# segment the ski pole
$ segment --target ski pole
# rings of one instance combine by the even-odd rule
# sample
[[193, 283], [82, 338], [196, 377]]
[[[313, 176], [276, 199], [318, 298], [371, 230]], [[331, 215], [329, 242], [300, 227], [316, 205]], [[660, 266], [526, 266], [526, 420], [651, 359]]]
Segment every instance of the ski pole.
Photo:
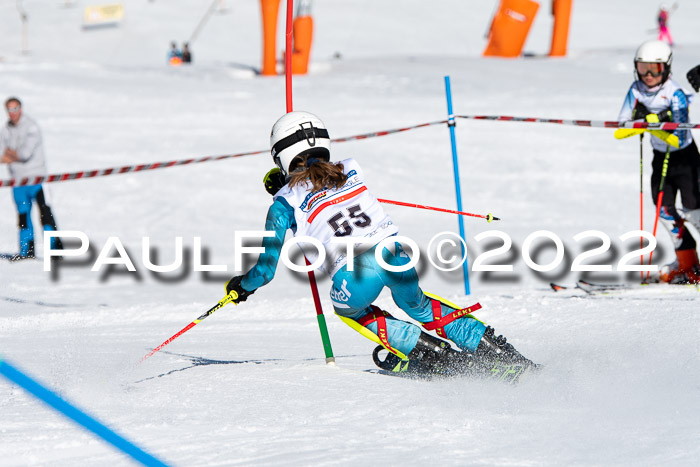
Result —
[[[668, 166], [670, 155], [670, 146], [668, 146], [663, 163], [660, 184], [659, 193], [657, 197], [656, 213], [653, 230], [653, 236], [656, 237], [657, 226], [660, 215], [660, 211], [662, 206], [662, 202], [664, 190], [665, 180], [667, 173]], [[652, 258], [653, 254], [653, 249], [650, 253], [649, 265], [651, 265]], [[650, 275], [650, 271], [647, 271], [646, 281], [648, 281]]]
[[471, 213], [460, 211], [441, 208], [397, 201], [385, 199], [378, 199], [379, 202], [383, 203], [416, 208], [436, 211], [456, 214], [464, 216], [468, 216], [482, 218], [486, 219], [489, 223], [494, 220], [499, 220], [501, 218], [495, 217], [491, 214], [484, 215]]
[[218, 303], [189, 324], [184, 328], [161, 344], [146, 355], [138, 362], [140, 363], [148, 358], [193, 327], [201, 321], [216, 311], [229, 303], [234, 303], [233, 300], [237, 298], [238, 294], [233, 290], [231, 293], [221, 300]]

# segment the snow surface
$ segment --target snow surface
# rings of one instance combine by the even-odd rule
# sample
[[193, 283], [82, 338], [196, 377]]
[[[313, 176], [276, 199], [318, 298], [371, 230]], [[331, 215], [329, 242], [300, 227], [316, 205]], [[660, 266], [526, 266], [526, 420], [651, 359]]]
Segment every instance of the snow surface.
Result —
[[[485, 307], [478, 314], [527, 356], [545, 365], [545, 371], [513, 388], [483, 380], [415, 381], [370, 374], [372, 345], [333, 316], [326, 277], [317, 277], [338, 366], [326, 366], [306, 276], [280, 269], [275, 280], [239, 307], [224, 307], [139, 366], [138, 359], [215, 304], [233, 270], [233, 232], [261, 229], [269, 199], [260, 182], [272, 161], [262, 155], [161, 170], [47, 185], [59, 228], [86, 232], [93, 256], [66, 260], [49, 274], [40, 261], [0, 264], [0, 355], [171, 465], [696, 465], [700, 452], [700, 402], [698, 292], [691, 288], [656, 287], [594, 297], [549, 291], [549, 281], [573, 284], [580, 274], [568, 271], [575, 255], [598, 244], [573, 241], [574, 234], [597, 229], [611, 237], [615, 252], [599, 259], [612, 265], [636, 243], [618, 237], [639, 227], [639, 140], [615, 141], [610, 130], [539, 124], [460, 121], [456, 127], [465, 210], [502, 217], [497, 224], [466, 218], [471, 257], [501, 244], [494, 239], [475, 242], [477, 233], [497, 229], [511, 236], [514, 273], [471, 273], [472, 296], [464, 297], [461, 272], [441, 273], [421, 262], [421, 286], [465, 306], [478, 300]], [[21, 27], [15, 1], [3, 0], [0, 11], [0, 94], [21, 96], [25, 110], [42, 124], [51, 173], [250, 151], [267, 148], [269, 127], [285, 111], [284, 77], [260, 77], [260, 6], [256, 0], [223, 1], [227, 11], [213, 15], [192, 45], [194, 63], [191, 67], [167, 68], [164, 57], [169, 42], [188, 40], [211, 2], [125, 0], [126, 21], [118, 28], [82, 31], [82, 1], [21, 1], [28, 14], [28, 55], [22, 55]], [[632, 53], [655, 25], [656, 0], [575, 1], [568, 58], [547, 59], [552, 19], [544, 1], [525, 49], [537, 57], [513, 60], [481, 58], [485, 31], [496, 2], [327, 0], [314, 3], [315, 35], [310, 75], [294, 77], [294, 106], [320, 114], [335, 138], [446, 118], [443, 76], [451, 75], [455, 113], [614, 120], [632, 78]], [[435, 126], [389, 136], [334, 145], [335, 158], [356, 157], [377, 197], [455, 208], [448, 129]], [[132, 460], [46, 407], [18, 387], [0, 381], [0, 465], [132, 465]], [[685, 72], [700, 61], [700, 3], [685, 1], [671, 19], [676, 79], [686, 87]], [[402, 233], [425, 247], [434, 234], [458, 229], [455, 216], [386, 205]], [[555, 232], [567, 247], [564, 265], [552, 273], [536, 274], [520, 256], [526, 237], [539, 229]], [[122, 240], [139, 274], [117, 268], [91, 272], [90, 267], [110, 236]], [[148, 235], [162, 265], [174, 260], [174, 237], [183, 237], [188, 263], [173, 273], [152, 273], [143, 266], [141, 240]], [[16, 215], [10, 189], [0, 187], [0, 253], [16, 253]], [[194, 273], [191, 260], [194, 237], [201, 237], [209, 264], [227, 265], [228, 272]], [[650, 149], [645, 143], [644, 225], [650, 231], [655, 210], [649, 197]], [[587, 273], [589, 280], [635, 282], [639, 273]], [[655, 262], [670, 262], [670, 241], [661, 232]], [[554, 251], [547, 246], [534, 255], [541, 264], [551, 261]], [[402, 317], [386, 293], [377, 304]], [[700, 121], [697, 103], [691, 110], [691, 121]], [[283, 45], [281, 13], [278, 49]]]

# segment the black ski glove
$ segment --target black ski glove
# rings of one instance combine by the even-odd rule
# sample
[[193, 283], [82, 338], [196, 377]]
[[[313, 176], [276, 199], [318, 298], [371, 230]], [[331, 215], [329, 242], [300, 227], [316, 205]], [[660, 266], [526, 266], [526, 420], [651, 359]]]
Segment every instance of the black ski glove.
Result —
[[699, 65], [688, 71], [686, 76], [689, 82], [693, 88], [696, 92], [700, 92], [700, 65]]
[[662, 111], [657, 114], [659, 122], [672, 122], [672, 114], [671, 110], [665, 110], [667, 111]]
[[227, 296], [229, 296], [235, 292], [235, 297], [232, 297], [232, 301], [237, 304], [246, 300], [248, 296], [253, 294], [255, 290], [251, 291], [247, 291], [242, 287], [241, 282], [243, 276], [235, 276], [226, 283], [225, 287]]
[[[672, 122], [672, 115], [670, 110], [663, 111], [656, 114], [651, 113], [643, 103], [637, 102], [633, 111], [632, 118], [635, 120], [639, 119], [643, 119], [649, 122]], [[653, 116], [650, 118], [649, 116]]]
[[274, 196], [286, 183], [285, 177], [282, 174], [279, 168], [275, 167], [268, 172], [265, 176], [263, 181], [265, 186], [266, 191], [270, 194]]
[[658, 114], [653, 113], [649, 113], [645, 118], [646, 122], [651, 123], [672, 122], [672, 113], [670, 110], [666, 110], [658, 113]]
[[641, 119], [645, 119], [648, 114], [652, 113], [647, 109], [645, 105], [639, 102], [637, 102], [633, 110], [632, 115], [632, 119], [634, 120]]

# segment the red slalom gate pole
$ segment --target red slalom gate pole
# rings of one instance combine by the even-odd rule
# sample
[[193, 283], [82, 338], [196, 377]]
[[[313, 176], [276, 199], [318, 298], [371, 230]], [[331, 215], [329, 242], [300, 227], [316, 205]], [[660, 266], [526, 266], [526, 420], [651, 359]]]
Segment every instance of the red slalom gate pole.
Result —
[[[292, 38], [293, 8], [293, 0], [287, 0], [287, 6], [285, 44], [285, 73], [286, 95], [286, 109], [288, 113], [293, 111], [292, 94], [292, 67], [291, 63], [292, 55]], [[317, 319], [324, 349], [326, 364], [334, 364], [335, 360], [332, 349], [329, 335], [321, 303], [314, 271], [308, 271], [309, 281], [317, 316]], [[311, 264], [305, 256], [306, 266]]]
[[489, 223], [494, 220], [501, 220], [497, 217], [494, 217], [491, 213], [484, 215], [471, 213], [455, 210], [441, 208], [429, 206], [410, 203], [378, 198], [377, 200], [382, 203], [391, 204], [402, 206], [436, 211], [441, 212], [456, 214], [464, 216], [476, 217], [486, 219]]
[[286, 107], [288, 113], [293, 111], [292, 98], [292, 75], [291, 68], [293, 48], [292, 47], [292, 34], [293, 12], [293, 0], [287, 0], [285, 46], [285, 73], [286, 95]]

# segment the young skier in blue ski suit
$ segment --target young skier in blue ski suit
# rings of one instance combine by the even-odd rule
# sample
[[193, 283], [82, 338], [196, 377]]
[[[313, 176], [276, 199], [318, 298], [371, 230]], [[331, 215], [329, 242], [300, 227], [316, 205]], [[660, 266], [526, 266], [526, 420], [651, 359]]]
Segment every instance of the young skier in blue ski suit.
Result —
[[[419, 286], [417, 273], [413, 267], [399, 273], [387, 269], [408, 265], [410, 259], [399, 243], [391, 240], [399, 230], [366, 186], [361, 168], [355, 160], [347, 159], [337, 163], [330, 163], [330, 140], [327, 130], [319, 118], [310, 113], [297, 111], [287, 114], [277, 121], [272, 129], [271, 142], [273, 159], [278, 167], [277, 180], [266, 178], [266, 188], [275, 195], [268, 211], [265, 228], [275, 234], [263, 240], [264, 251], [253, 268], [244, 275], [232, 278], [226, 285], [226, 290], [236, 303], [243, 301], [257, 289], [271, 281], [274, 276], [286, 231], [291, 228], [295, 237], [312, 237], [322, 243], [327, 257], [320, 268], [332, 277], [331, 298], [335, 312], [348, 324], [405, 361], [420, 361], [431, 370], [449, 365], [449, 361], [475, 355], [491, 354], [523, 363], [531, 364], [500, 336], [494, 339], [493, 331], [467, 313], [481, 307], [476, 305], [469, 310], [459, 310], [437, 297], [425, 295]], [[396, 304], [412, 318], [456, 343], [465, 352], [455, 352], [447, 343], [424, 332], [415, 324], [396, 319], [372, 304], [384, 287], [388, 287]], [[349, 263], [347, 244], [333, 242], [340, 238], [355, 241], [355, 258]], [[313, 265], [318, 257], [318, 250], [300, 243], [308, 260]], [[380, 255], [389, 268], [381, 266], [376, 256]], [[377, 251], [382, 240], [386, 246]]]

